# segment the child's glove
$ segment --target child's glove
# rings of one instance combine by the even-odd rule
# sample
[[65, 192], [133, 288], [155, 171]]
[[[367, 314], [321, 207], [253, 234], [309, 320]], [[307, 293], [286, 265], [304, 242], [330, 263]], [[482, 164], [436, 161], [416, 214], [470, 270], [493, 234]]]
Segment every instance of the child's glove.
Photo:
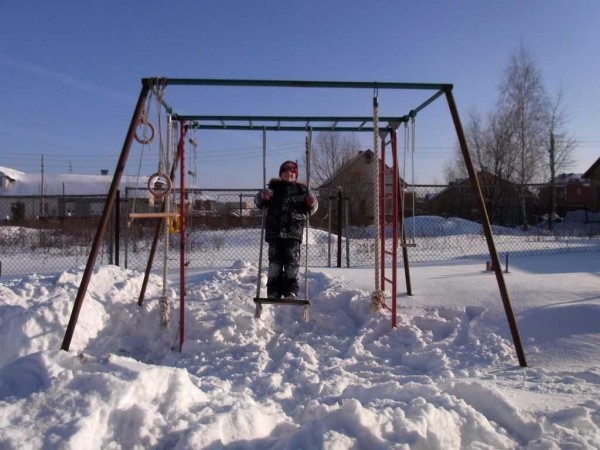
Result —
[[306, 206], [311, 207], [316, 203], [316, 199], [315, 198], [311, 196], [307, 196], [306, 198], [305, 196], [304, 202]]
[[263, 189], [261, 192], [260, 196], [262, 200], [271, 200], [273, 196], [273, 192], [269, 189]]

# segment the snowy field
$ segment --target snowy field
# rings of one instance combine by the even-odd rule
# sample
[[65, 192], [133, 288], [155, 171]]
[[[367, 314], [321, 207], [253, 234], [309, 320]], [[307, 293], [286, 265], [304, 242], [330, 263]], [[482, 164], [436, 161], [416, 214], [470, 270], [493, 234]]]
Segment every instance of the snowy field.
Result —
[[[160, 330], [158, 300], [162, 292], [162, 279], [152, 275], [143, 307], [136, 304], [144, 274], [109, 265], [94, 271], [69, 351], [59, 351], [83, 271], [0, 277], [0, 449], [477, 449], [600, 449], [600, 258], [597, 252], [572, 253], [514, 258], [505, 276], [529, 367], [519, 367], [494, 275], [481, 260], [413, 264], [410, 269], [414, 296], [399, 294], [398, 327], [392, 330], [389, 310], [369, 313], [368, 304], [375, 274], [371, 268], [309, 269], [310, 321], [302, 322], [300, 307], [266, 305], [260, 320], [253, 318], [257, 265], [240, 260], [226, 269], [189, 272], [185, 313], [186, 341], [179, 353], [177, 279], [169, 280], [172, 296], [171, 327]], [[400, 286], [404, 286], [404, 271], [399, 269]]]
[[[68, 235], [55, 236], [51, 230], [40, 230], [9, 226], [0, 227], [0, 275], [18, 275], [24, 273], [44, 274], [85, 265], [89, 252], [89, 247], [74, 245]], [[501, 259], [522, 255], [539, 255], [570, 252], [600, 251], [600, 213], [588, 213], [575, 211], [568, 214], [561, 223], [554, 223], [554, 229], [551, 233], [543, 223], [527, 231], [493, 225], [495, 245]], [[445, 218], [434, 216], [418, 216], [407, 220], [407, 240], [416, 245], [409, 252], [409, 262], [433, 262], [469, 259], [489, 259], [489, 252], [481, 224], [458, 218]], [[230, 267], [238, 259], [256, 262], [259, 256], [260, 229], [247, 229], [197, 230], [190, 232], [186, 239], [186, 258], [190, 267], [199, 268]], [[374, 227], [348, 229], [349, 240], [342, 238], [342, 265], [353, 267], [372, 267], [374, 258]], [[338, 240], [335, 235], [319, 229], [309, 229], [307, 240], [309, 248], [309, 266], [324, 267], [336, 265]], [[138, 239], [134, 244], [124, 239], [121, 243], [120, 265], [132, 269], [145, 271], [153, 235], [149, 233], [145, 239]], [[179, 267], [179, 243], [177, 234], [170, 237], [170, 249], [166, 257], [168, 268], [175, 269]], [[110, 259], [107, 247], [102, 245], [96, 267], [108, 264]], [[159, 240], [155, 266], [164, 260], [163, 240]], [[390, 225], [386, 229], [388, 251], [391, 250], [392, 229]], [[50, 247], [40, 246], [45, 237], [47, 241], [55, 239], [54, 245]], [[266, 251], [263, 259], [266, 264]]]

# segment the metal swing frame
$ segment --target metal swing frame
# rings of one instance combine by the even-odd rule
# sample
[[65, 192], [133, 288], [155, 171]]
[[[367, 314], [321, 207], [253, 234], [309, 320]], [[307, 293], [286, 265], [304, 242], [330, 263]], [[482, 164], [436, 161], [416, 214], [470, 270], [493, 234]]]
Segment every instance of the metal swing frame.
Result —
[[[142, 78], [140, 92], [114, 173], [107, 197], [73, 307], [61, 348], [68, 351], [82, 305], [92, 274], [93, 268], [101, 248], [102, 240], [107, 228], [110, 215], [114, 207], [117, 193], [137, 127], [142, 116], [144, 103], [149, 94], [150, 86], [218, 86], [296, 88], [319, 88], [368, 89], [374, 92], [381, 90], [413, 90], [431, 91], [435, 93], [408, 114], [416, 114], [442, 95], [446, 98], [472, 188], [477, 199], [483, 228], [497, 282], [519, 363], [523, 367], [527, 365], [510, 299], [501, 268], [483, 195], [468, 148], [467, 142], [453, 94], [453, 85], [445, 83], [360, 82], [342, 81], [253, 80], [243, 79], [154, 78]], [[341, 117], [335, 116], [246, 116], [204, 115], [179, 115], [163, 100], [163, 106], [173, 119], [181, 122], [182, 130], [189, 128], [213, 130], [248, 130], [305, 131], [310, 128], [315, 131], [372, 132], [377, 129], [374, 125], [374, 117], [364, 116]], [[183, 151], [180, 156], [181, 182], [181, 196], [184, 197]], [[398, 122], [402, 116], [394, 117], [378, 117], [379, 121], [390, 123]], [[181, 281], [181, 312], [183, 314], [184, 281]], [[268, 125], [255, 127], [254, 122], [269, 122]], [[180, 335], [180, 349], [184, 338], [182, 327]], [[182, 235], [185, 230], [185, 221], [182, 221]]]

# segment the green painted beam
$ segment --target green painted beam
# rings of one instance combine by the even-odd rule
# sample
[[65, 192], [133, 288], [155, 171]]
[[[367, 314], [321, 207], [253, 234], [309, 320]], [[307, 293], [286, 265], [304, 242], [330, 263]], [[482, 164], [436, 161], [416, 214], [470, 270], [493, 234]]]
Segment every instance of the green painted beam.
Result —
[[172, 86], [182, 86], [186, 85], [201, 86], [214, 86], [283, 87], [296, 88], [300, 87], [305, 88], [341, 88], [370, 89], [374, 90], [383, 89], [428, 90], [436, 90], [452, 89], [452, 85], [447, 83], [418, 83], [396, 82], [381, 82], [375, 81], [367, 82], [345, 81], [312, 81], [290, 80], [224, 79], [206, 79], [184, 78], [143, 78], [142, 83], [150, 86], [159, 82]]
[[[191, 129], [216, 130], [226, 131], [243, 130], [247, 130], [262, 131], [263, 129], [269, 131], [307, 131], [311, 129], [314, 131], [325, 131], [348, 132], [373, 132], [373, 126], [364, 127], [338, 126], [327, 126], [321, 125], [317, 126], [283, 125], [269, 125], [265, 126], [261, 125], [211, 125], [205, 124], [191, 123], [186, 126]], [[380, 127], [382, 131], [386, 127]]]
[[[236, 115], [177, 115], [176, 119], [182, 121], [199, 121], [242, 122], [254, 121], [273, 122], [362, 122], [373, 122], [373, 116], [284, 116], [264, 116], [246, 115], [242, 116]], [[405, 116], [400, 116], [396, 117], [379, 117], [379, 122], [396, 122], [405, 120]]]

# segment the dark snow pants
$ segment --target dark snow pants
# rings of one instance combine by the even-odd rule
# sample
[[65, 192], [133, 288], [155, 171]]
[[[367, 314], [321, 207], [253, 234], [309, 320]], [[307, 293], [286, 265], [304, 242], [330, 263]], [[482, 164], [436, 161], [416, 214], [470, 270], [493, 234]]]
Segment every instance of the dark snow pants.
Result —
[[267, 296], [271, 298], [278, 298], [292, 294], [297, 295], [299, 288], [298, 280], [300, 260], [300, 242], [292, 239], [276, 239], [269, 242], [269, 250], [268, 254], [269, 260], [269, 264], [267, 286]]

